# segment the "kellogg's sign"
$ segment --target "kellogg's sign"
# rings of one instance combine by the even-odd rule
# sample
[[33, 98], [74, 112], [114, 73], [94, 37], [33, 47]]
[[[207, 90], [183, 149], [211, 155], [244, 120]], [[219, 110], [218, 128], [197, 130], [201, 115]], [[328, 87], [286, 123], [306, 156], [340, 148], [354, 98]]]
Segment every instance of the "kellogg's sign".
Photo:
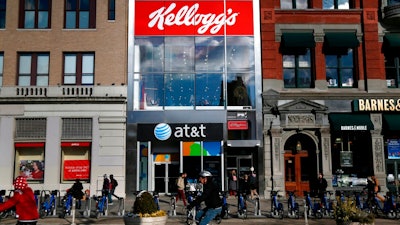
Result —
[[253, 35], [253, 12], [252, 1], [226, 1], [225, 5], [223, 1], [161, 1], [137, 0], [135, 3], [135, 35], [158, 35], [162, 36], [169, 35], [222, 35], [226, 32], [227, 35]]

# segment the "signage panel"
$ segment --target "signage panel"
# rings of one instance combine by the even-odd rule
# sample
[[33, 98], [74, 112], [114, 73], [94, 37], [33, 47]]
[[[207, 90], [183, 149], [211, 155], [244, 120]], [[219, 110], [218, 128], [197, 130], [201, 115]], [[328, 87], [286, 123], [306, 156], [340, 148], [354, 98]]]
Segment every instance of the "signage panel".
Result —
[[135, 2], [135, 35], [153, 35], [157, 36], [180, 35], [222, 35], [226, 32], [227, 35], [253, 35], [253, 18], [252, 1], [226, 1], [226, 4], [222, 1], [160, 1], [139, 0]]
[[389, 98], [385, 99], [357, 99], [353, 101], [353, 110], [356, 111], [378, 112], [396, 112], [400, 111], [400, 99], [396, 99]]
[[388, 159], [400, 159], [400, 139], [388, 139], [387, 142], [388, 155]]
[[228, 121], [227, 126], [228, 124], [228, 130], [248, 130], [248, 121], [246, 120], [235, 121], [237, 120], [233, 121]]
[[157, 124], [138, 124], [138, 132], [137, 137], [138, 141], [196, 141], [219, 140], [217, 141], [223, 140], [223, 127], [221, 123], [210, 123], [188, 124], [174, 124], [161, 123]]

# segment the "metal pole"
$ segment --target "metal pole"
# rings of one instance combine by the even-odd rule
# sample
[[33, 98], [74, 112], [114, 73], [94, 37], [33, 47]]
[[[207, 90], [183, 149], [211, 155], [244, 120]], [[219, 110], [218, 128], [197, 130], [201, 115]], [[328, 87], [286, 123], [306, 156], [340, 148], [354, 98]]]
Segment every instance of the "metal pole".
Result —
[[76, 201], [75, 203], [76, 199], [74, 197], [72, 200], [72, 208], [71, 212], [72, 216], [72, 220], [71, 225], [76, 225], [75, 220], [75, 211]]
[[302, 200], [304, 201], [304, 208], [305, 210], [304, 211], [305, 225], [308, 225], [308, 220], [307, 216], [308, 212], [307, 214], [308, 208], [306, 202], [306, 200]]

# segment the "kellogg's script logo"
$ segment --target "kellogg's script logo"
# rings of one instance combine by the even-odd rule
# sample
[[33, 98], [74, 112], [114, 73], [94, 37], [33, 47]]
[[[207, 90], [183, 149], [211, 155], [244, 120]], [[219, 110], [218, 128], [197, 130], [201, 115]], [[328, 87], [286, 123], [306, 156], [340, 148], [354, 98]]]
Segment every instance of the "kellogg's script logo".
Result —
[[169, 7], [161, 7], [160, 9], [156, 10], [149, 15], [150, 21], [148, 24], [148, 28], [153, 28], [157, 23], [157, 28], [160, 30], [164, 30], [164, 26], [171, 26], [175, 25], [180, 26], [182, 25], [189, 26], [203, 25], [198, 29], [198, 34], [203, 34], [209, 30], [211, 34], [216, 34], [222, 28], [224, 24], [231, 26], [236, 23], [236, 18], [240, 13], [233, 13], [233, 10], [231, 8], [227, 9], [226, 15], [222, 13], [218, 15], [212, 13], [204, 14], [198, 14], [199, 6], [198, 2], [190, 7], [186, 5], [179, 9], [176, 14], [172, 12], [175, 9], [176, 5], [175, 3], [171, 3]]

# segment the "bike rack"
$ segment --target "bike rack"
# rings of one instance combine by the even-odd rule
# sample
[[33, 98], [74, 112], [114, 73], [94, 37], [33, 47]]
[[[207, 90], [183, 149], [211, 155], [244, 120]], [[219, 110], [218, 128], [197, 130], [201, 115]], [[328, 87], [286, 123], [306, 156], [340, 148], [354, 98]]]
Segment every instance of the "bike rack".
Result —
[[119, 199], [118, 197], [118, 214], [119, 216], [123, 216], [125, 213], [125, 199], [120, 197]]
[[307, 214], [308, 209], [307, 204], [305, 199], [303, 200], [304, 202], [304, 211], [305, 225], [308, 225], [308, 217], [307, 219], [308, 214], [307, 216], [308, 212]]
[[169, 216], [176, 216], [176, 197], [173, 195], [172, 194], [170, 201], [170, 207]]

